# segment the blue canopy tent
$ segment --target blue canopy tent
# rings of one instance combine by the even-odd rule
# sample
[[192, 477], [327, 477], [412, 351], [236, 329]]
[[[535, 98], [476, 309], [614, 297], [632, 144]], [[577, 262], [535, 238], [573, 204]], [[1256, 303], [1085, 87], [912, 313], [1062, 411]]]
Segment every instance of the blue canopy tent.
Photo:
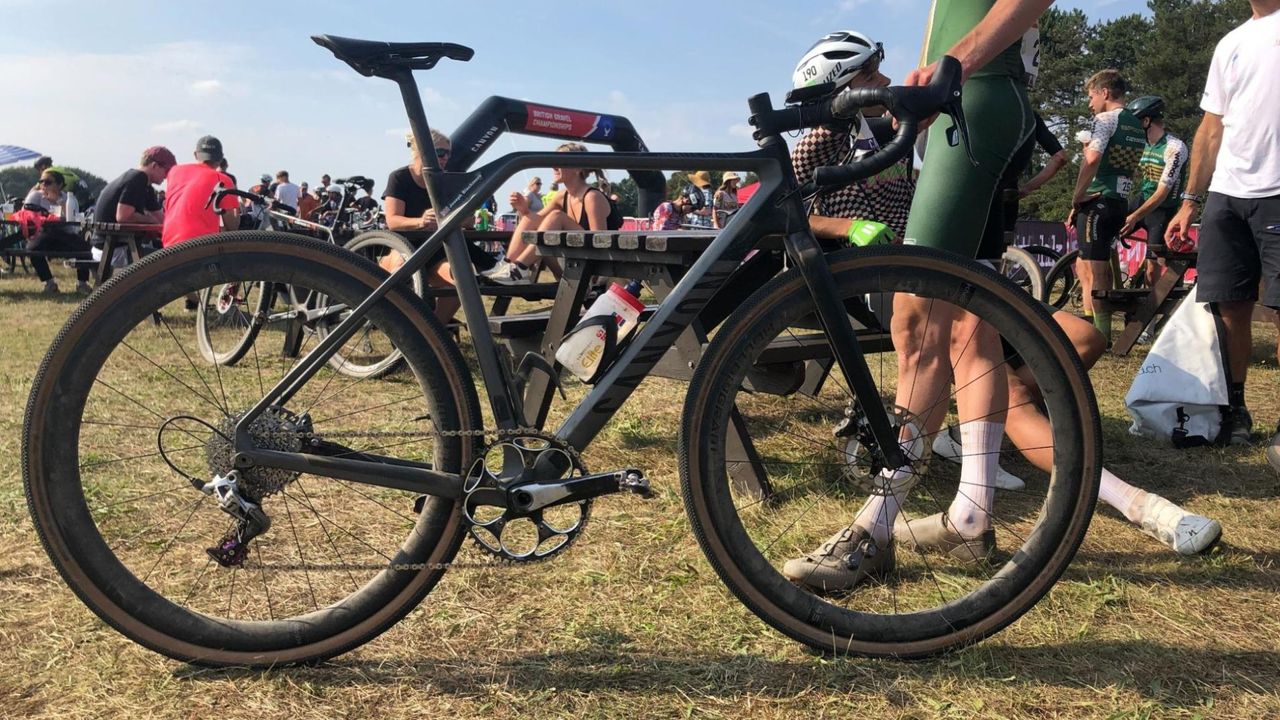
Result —
[[29, 160], [33, 160], [40, 157], [41, 153], [25, 148], [12, 145], [0, 145], [0, 166], [2, 166]]
[[[4, 166], [29, 160], [33, 160], [41, 156], [41, 153], [25, 148], [13, 145], [0, 145], [0, 166]], [[0, 201], [7, 201], [7, 196], [0, 199]], [[0, 193], [4, 192], [0, 189]]]

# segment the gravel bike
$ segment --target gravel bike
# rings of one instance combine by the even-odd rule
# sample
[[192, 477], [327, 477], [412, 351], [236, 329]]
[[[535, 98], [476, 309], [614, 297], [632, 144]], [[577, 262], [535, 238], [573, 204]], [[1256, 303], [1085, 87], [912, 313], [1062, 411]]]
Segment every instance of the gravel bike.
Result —
[[[740, 153], [514, 152], [475, 168], [456, 155], [445, 170], [426, 157], [426, 192], [442, 216], [439, 229], [394, 272], [334, 245], [285, 233], [237, 232], [197, 239], [154, 254], [113, 278], [79, 307], [56, 338], [38, 370], [24, 420], [23, 477], [34, 525], [65, 582], [109, 625], [153, 651], [199, 664], [264, 666], [318, 661], [353, 649], [383, 632], [427, 598], [470, 536], [469, 559], [502, 565], [549, 560], [572, 547], [586, 527], [594, 501], [609, 494], [652, 495], [643, 468], [588, 469], [581, 454], [670, 348], [696, 322], [714, 330], [696, 362], [679, 429], [680, 483], [691, 526], [712, 567], [734, 595], [777, 631], [824, 652], [900, 657], [926, 656], [976, 642], [1013, 622], [1048, 591], [1075, 554], [1092, 514], [1100, 468], [1099, 418], [1088, 377], [1062, 333], [1038, 303], [989, 268], [940, 251], [894, 246], [828, 251], [813, 238], [804, 210], [805, 197], [872, 175], [910, 151], [920, 122], [942, 110], [954, 119], [954, 141], [967, 143], [957, 62], [947, 58], [930, 86], [845, 91], [831, 99], [829, 86], [793, 91], [780, 109], [763, 93], [748, 100], [758, 150]], [[621, 169], [653, 181], [663, 168], [755, 171], [762, 187], [718, 233], [668, 296], [607, 358], [596, 383], [553, 430], [532, 426], [518, 386], [533, 373], [559, 374], [549, 359], [528, 356], [515, 371], [500, 361], [468, 258], [462, 223], [515, 172], [545, 167]], [[1052, 431], [1050, 471], [1025, 474], [1027, 489], [1002, 495], [991, 517], [1001, 551], [993, 563], [973, 566], [903, 549], [894, 575], [845, 596], [817, 595], [785, 580], [780, 566], [848, 523], [885, 468], [908, 469], [913, 486], [904, 511], [929, 514], [954, 493], [955, 475], [944, 463], [911, 462], [898, 441], [907, 417], [892, 404], [898, 380], [886, 300], [899, 291], [927, 299], [940, 311], [961, 308], [979, 315], [1002, 337], [1003, 359], [992, 372], [1022, 372], [1040, 386]], [[148, 318], [194, 291], [227, 283], [289, 284], [345, 306], [343, 318], [297, 360], [253, 356], [233, 366], [194, 363], [169, 311], [157, 328]], [[797, 184], [782, 134], [851, 117], [865, 106], [887, 106], [900, 123], [887, 147], [848, 166], [820, 168], [811, 183]], [[473, 56], [469, 48], [447, 43], [382, 43], [323, 36], [313, 39], [363, 74], [396, 81], [420, 147], [431, 135], [412, 71]], [[404, 285], [441, 246], [451, 263], [471, 339], [470, 360], [421, 299]], [[345, 378], [329, 364], [370, 323], [402, 354], [407, 371], [374, 378]], [[525, 121], [549, 134], [610, 143], [626, 118], [530, 105]], [[744, 491], [729, 480], [732, 467], [753, 462], [768, 480], [756, 491]], [[762, 258], [786, 267], [769, 278], [751, 278], [749, 270]], [[927, 341], [929, 321], [899, 337], [908, 344]], [[955, 394], [949, 388], [933, 402], [949, 409]], [[618, 241], [669, 240], [640, 233]]]
[[[315, 334], [321, 339], [344, 318], [347, 308], [344, 304], [328, 304], [326, 297], [287, 283], [251, 283], [229, 282], [199, 290], [195, 326], [198, 351], [205, 360], [218, 365], [233, 366], [248, 354], [264, 329], [279, 329], [282, 333], [282, 356], [297, 357], [306, 334]], [[338, 372], [354, 377], [376, 377], [393, 370], [400, 364], [401, 354], [386, 341], [376, 327], [366, 323], [355, 341], [347, 346], [352, 352], [336, 354], [328, 361]], [[292, 215], [269, 197], [234, 189], [218, 189], [210, 199], [210, 207], [216, 207], [223, 196], [230, 195], [247, 200], [255, 212], [245, 215], [257, 221], [259, 231], [302, 230], [330, 243], [337, 242], [333, 224], [311, 222]], [[380, 230], [369, 230], [349, 239], [342, 246], [377, 263], [391, 252], [407, 257], [413, 253], [413, 247], [400, 235]], [[407, 280], [413, 292], [421, 297], [425, 289], [425, 281], [419, 273]], [[357, 181], [337, 181], [350, 189]]]

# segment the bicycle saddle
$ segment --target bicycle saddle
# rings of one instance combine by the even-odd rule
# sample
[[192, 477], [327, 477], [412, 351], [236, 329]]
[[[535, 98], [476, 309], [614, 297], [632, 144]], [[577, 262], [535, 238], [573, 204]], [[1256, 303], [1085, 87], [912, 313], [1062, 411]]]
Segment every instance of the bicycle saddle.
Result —
[[458, 44], [431, 42], [398, 43], [362, 40], [329, 35], [311, 36], [314, 42], [327, 49], [362, 75], [371, 76], [398, 69], [420, 70], [433, 68], [442, 57], [465, 62], [475, 55], [472, 49]]

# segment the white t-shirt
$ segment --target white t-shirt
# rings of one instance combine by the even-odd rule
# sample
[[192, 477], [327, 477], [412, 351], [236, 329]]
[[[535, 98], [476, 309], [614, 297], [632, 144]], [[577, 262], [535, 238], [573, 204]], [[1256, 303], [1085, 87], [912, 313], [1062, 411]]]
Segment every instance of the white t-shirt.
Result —
[[1206, 112], [1222, 116], [1224, 128], [1222, 141], [1209, 191], [1240, 198], [1259, 198], [1280, 195], [1280, 10], [1262, 18], [1251, 19], [1226, 35], [1217, 45], [1211, 64], [1201, 105]]
[[300, 187], [290, 182], [283, 182], [277, 185], [275, 195], [275, 199], [279, 202], [293, 208], [297, 208], [300, 195]]

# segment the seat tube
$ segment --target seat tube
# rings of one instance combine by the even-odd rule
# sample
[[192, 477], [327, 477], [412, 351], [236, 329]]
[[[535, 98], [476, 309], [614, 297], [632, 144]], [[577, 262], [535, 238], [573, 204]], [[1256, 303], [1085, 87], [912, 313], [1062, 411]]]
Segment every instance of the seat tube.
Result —
[[[798, 213], [803, 221], [799, 224], [803, 229], [787, 234], [785, 238], [786, 252], [800, 272], [809, 290], [831, 348], [847, 384], [867, 421], [887, 466], [895, 469], [906, 464], [906, 459], [886, 412], [879, 400], [879, 392], [872, 377], [856, 334], [850, 323], [828, 263], [803, 214], [798, 197], [792, 197], [786, 202], [797, 207], [786, 209], [789, 214]], [[792, 228], [798, 223], [789, 223]]]

